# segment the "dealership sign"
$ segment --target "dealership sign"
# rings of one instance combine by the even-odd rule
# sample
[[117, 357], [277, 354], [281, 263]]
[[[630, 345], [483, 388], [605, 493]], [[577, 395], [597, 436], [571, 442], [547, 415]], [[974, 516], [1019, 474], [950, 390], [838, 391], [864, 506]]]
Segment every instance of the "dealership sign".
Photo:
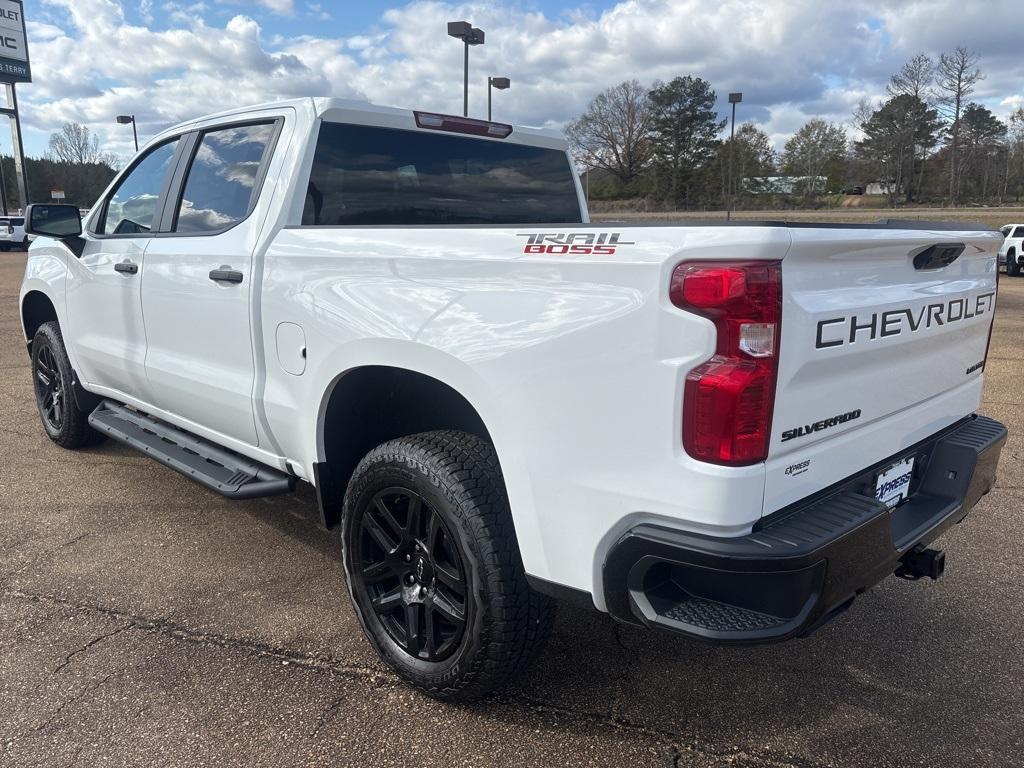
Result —
[[22, 1], [18, 0], [0, 0], [0, 82], [14, 83], [31, 81], [31, 75]]

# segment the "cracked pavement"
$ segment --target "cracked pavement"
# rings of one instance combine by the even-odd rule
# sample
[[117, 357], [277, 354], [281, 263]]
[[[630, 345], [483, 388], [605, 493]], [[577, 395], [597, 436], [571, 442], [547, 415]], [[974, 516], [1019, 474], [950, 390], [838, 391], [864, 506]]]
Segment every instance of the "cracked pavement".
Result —
[[603, 615], [562, 606], [551, 643], [516, 687], [475, 706], [443, 705], [400, 685], [365, 643], [347, 601], [335, 537], [319, 528], [315, 501], [308, 489], [289, 497], [231, 503], [113, 442], [74, 454], [57, 449], [45, 438], [35, 411], [16, 305], [24, 254], [0, 254], [0, 706], [0, 766], [247, 766], [349, 765], [454, 766], [735, 766], [746, 768], [841, 766], [1024, 766], [1024, 571], [1020, 558], [1024, 497], [1021, 376], [1024, 372], [1024, 279], [1003, 278], [983, 411], [1011, 425], [996, 490], [959, 526], [940, 540], [947, 553], [947, 576], [937, 584], [886, 580], [815, 637], [782, 645], [733, 649], [710, 647], [614, 624]]

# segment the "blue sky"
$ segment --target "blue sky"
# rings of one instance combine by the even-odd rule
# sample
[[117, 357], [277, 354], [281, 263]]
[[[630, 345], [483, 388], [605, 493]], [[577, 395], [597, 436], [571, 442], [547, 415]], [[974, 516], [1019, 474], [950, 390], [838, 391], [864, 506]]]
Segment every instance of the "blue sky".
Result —
[[[847, 0], [835, 4], [812, 0], [555, 0], [469, 1], [411, 0], [407, 2], [306, 0], [27, 0], [25, 9], [35, 81], [19, 88], [29, 154], [43, 154], [49, 134], [68, 121], [85, 123], [99, 135], [105, 150], [125, 157], [131, 150], [130, 131], [112, 121], [116, 113], [136, 113], [143, 140], [169, 124], [227, 107], [302, 95], [331, 95], [367, 99], [383, 104], [455, 112], [461, 110], [461, 47], [445, 35], [445, 21], [465, 18], [486, 30], [487, 44], [472, 51], [471, 114], [485, 113], [487, 74], [510, 76], [513, 88], [496, 96], [496, 119], [558, 128], [578, 115], [592, 96], [626, 78], [636, 78], [646, 85], [686, 73], [706, 78], [721, 97], [733, 89], [745, 92], [739, 119], [758, 122], [778, 148], [801, 125], [815, 115], [847, 124], [858, 101], [882, 99], [888, 75], [919, 51], [935, 56], [960, 44], [978, 51], [986, 77], [973, 97], [1003, 116], [1024, 104], [1024, 77], [1018, 24], [993, 24], [993, 19], [1015, 19], [1020, 1], [994, 0], [968, 5], [959, 0]], [[0, 131], [0, 145], [9, 145], [5, 131]]]

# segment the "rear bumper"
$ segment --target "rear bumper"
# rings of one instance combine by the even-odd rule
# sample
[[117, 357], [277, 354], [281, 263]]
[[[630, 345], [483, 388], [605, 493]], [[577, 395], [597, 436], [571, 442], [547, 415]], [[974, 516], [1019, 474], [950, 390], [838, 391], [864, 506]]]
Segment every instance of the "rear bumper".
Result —
[[[1002, 424], [986, 417], [974, 416], [820, 493], [765, 518], [748, 536], [719, 539], [645, 524], [628, 531], [611, 550], [604, 566], [604, 588], [610, 614], [621, 620], [665, 629], [715, 643], [754, 643], [779, 641], [807, 634], [846, 608], [860, 594], [896, 570], [902, 557], [918, 544], [927, 544], [964, 518], [981, 497], [993, 488], [999, 456], [1008, 432]], [[913, 454], [916, 458], [910, 497], [893, 511], [873, 497], [875, 475], [885, 466]]]

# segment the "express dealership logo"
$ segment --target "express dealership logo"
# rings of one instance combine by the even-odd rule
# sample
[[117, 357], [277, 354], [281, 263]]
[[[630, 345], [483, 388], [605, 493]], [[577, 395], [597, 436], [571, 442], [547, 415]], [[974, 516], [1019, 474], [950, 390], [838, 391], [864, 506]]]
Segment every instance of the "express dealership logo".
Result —
[[568, 232], [566, 233], [523, 233], [515, 236], [528, 238], [524, 246], [523, 253], [530, 254], [573, 255], [614, 255], [619, 246], [633, 245], [636, 243], [621, 240], [621, 233], [595, 232]]

